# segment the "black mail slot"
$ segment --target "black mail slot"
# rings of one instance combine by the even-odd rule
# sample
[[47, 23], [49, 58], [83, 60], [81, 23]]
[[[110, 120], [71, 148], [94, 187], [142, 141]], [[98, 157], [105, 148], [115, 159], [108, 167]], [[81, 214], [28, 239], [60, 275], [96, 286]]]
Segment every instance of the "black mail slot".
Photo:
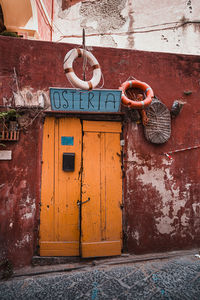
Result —
[[63, 171], [69, 172], [70, 171], [74, 171], [75, 159], [75, 153], [63, 153]]

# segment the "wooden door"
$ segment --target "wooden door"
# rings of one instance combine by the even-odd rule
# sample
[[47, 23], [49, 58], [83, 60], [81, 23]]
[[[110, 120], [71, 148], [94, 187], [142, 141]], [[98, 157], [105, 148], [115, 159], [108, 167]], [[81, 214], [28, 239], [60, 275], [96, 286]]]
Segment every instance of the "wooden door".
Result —
[[83, 126], [83, 130], [84, 134], [83, 139], [83, 168], [82, 191], [82, 224], [81, 228], [82, 232], [81, 246], [82, 252], [82, 257], [109, 256], [121, 254], [122, 226], [122, 215], [121, 211], [122, 197], [121, 161], [120, 163], [121, 156], [120, 141], [121, 124], [116, 122], [98, 122], [84, 121]]
[[[79, 119], [65, 118], [56, 119], [52, 117], [46, 118], [43, 133], [43, 154], [42, 175], [41, 198], [40, 232], [40, 256], [79, 256], [79, 209], [76, 202], [80, 199], [80, 189], [81, 185], [80, 178], [81, 152], [82, 136], [81, 123]], [[64, 172], [62, 169], [62, 165], [63, 153], [75, 153], [75, 170], [72, 172]], [[63, 143], [62, 141], [67, 139], [72, 142], [68, 143]]]
[[[121, 124], [117, 122], [87, 121], [82, 122], [78, 119], [72, 118], [63, 118], [57, 119], [50, 117], [45, 120], [43, 136], [43, 153], [42, 176], [41, 199], [40, 232], [40, 256], [79, 256], [88, 257], [118, 255], [121, 253], [121, 242], [122, 220], [121, 212], [122, 188], [120, 154], [120, 140]], [[75, 153], [75, 167], [74, 171], [67, 172], [63, 171], [62, 166], [63, 153]], [[62, 143], [63, 139], [71, 141], [70, 143]]]

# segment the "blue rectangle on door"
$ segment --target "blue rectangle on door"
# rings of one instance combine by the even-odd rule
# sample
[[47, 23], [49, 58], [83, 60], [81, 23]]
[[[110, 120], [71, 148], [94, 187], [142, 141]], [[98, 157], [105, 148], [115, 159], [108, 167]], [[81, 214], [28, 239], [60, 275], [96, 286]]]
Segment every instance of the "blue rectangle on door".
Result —
[[121, 90], [92, 90], [90, 91], [74, 89], [54, 88], [50, 88], [50, 94], [51, 106], [52, 110], [57, 111], [66, 111], [89, 112], [118, 112], [120, 108], [121, 96]]
[[74, 137], [68, 136], [62, 136], [61, 139], [61, 145], [67, 145], [71, 146], [74, 145]]

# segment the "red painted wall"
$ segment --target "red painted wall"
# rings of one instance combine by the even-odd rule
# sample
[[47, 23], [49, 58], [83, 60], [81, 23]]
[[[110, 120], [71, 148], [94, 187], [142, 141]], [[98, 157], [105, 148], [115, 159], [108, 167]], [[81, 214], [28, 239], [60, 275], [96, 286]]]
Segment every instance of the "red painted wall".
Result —
[[[125, 210], [124, 214], [126, 246], [129, 252], [139, 253], [144, 252], [152, 252], [199, 247], [200, 243], [200, 219], [199, 215], [200, 209], [200, 148], [180, 151], [172, 154], [172, 161], [164, 153], [170, 151], [184, 149], [189, 147], [200, 146], [200, 111], [198, 106], [200, 87], [199, 77], [200, 65], [200, 57], [168, 54], [142, 53], [133, 53], [130, 65], [134, 76], [147, 82], [151, 85], [158, 98], [170, 108], [174, 100], [181, 99], [185, 104], [180, 114], [171, 122], [172, 130], [171, 137], [167, 143], [162, 145], [155, 145], [145, 141], [143, 126], [132, 122], [127, 122], [124, 127], [125, 145], [124, 157], [125, 179], [124, 188]], [[192, 91], [191, 95], [186, 96], [183, 91]]]
[[[20, 132], [20, 142], [3, 142], [6, 146], [5, 150], [12, 150], [12, 160], [8, 161], [0, 161], [0, 167], [1, 171], [0, 180], [0, 258], [5, 259], [6, 258], [13, 262], [14, 265], [21, 266], [29, 264], [37, 246], [39, 213], [40, 189], [41, 146], [42, 122], [38, 120], [25, 130]], [[2, 146], [0, 150], [5, 149]]]
[[[172, 154], [173, 160], [169, 160], [162, 152], [198, 145], [200, 133], [200, 116], [198, 103], [200, 88], [198, 76], [200, 68], [200, 57], [105, 48], [93, 48], [92, 52], [100, 63], [104, 77], [104, 88], [116, 88], [131, 75], [150, 84], [158, 98], [170, 108], [175, 99], [181, 99], [186, 102], [181, 113], [177, 118], [172, 120], [172, 134], [170, 139], [167, 143], [160, 146], [151, 144], [145, 140], [142, 125], [132, 121], [125, 115], [124, 130], [125, 145], [124, 152], [124, 246], [125, 250], [136, 253], [151, 252], [190, 248], [200, 246], [200, 220], [199, 216], [200, 206], [199, 196], [200, 192], [199, 176], [200, 170], [199, 148]], [[0, 161], [1, 174], [0, 179], [0, 243], [1, 255], [7, 255], [17, 266], [29, 264], [36, 249], [38, 234], [40, 191], [42, 120], [37, 119], [27, 131], [21, 133], [19, 142], [7, 145], [7, 150], [13, 149], [13, 161]], [[48, 91], [48, 87], [71, 87], [63, 71], [63, 59], [65, 55], [74, 45], [16, 39], [17, 38], [0, 37], [0, 73], [1, 77], [0, 92], [1, 106], [3, 97], [10, 98], [16, 90], [16, 85], [13, 79], [13, 67], [16, 71], [20, 90], [31, 88], [34, 91], [41, 90]], [[193, 94], [186, 96], [182, 93], [186, 90], [191, 90]], [[81, 60], [76, 60], [76, 67]]]

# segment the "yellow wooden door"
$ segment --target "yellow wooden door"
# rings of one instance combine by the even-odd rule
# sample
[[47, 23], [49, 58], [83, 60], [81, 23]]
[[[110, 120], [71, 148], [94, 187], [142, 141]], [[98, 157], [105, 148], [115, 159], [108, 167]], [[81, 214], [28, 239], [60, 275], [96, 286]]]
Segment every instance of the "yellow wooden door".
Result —
[[[79, 119], [65, 118], [56, 119], [52, 117], [46, 118], [43, 133], [43, 154], [42, 175], [41, 198], [40, 232], [40, 256], [79, 256], [79, 209], [76, 202], [80, 199], [80, 189], [81, 185], [80, 178], [81, 154], [82, 136], [81, 123]], [[66, 172], [62, 170], [62, 165], [63, 153], [75, 153], [75, 170], [72, 172]], [[69, 137], [73, 138], [73, 145], [62, 145], [61, 140], [64, 137]]]
[[[121, 125], [119, 122], [85, 121], [81, 122], [79, 119], [71, 118], [63, 118], [57, 119], [50, 117], [45, 120], [43, 135], [43, 154], [42, 175], [41, 198], [40, 233], [40, 256], [78, 256], [89, 257], [119, 255], [121, 252], [121, 245], [122, 217], [121, 213], [122, 187], [120, 153], [120, 139]], [[74, 171], [67, 172], [63, 171], [62, 167], [63, 153], [75, 153], [75, 167]], [[66, 145], [61, 143], [62, 138], [73, 138], [73, 143]]]
[[81, 246], [82, 252], [82, 257], [110, 256], [121, 254], [122, 240], [122, 215], [121, 211], [122, 197], [122, 190], [121, 167], [120, 156], [121, 158], [120, 140], [121, 124], [117, 122], [99, 122], [83, 121], [83, 167], [82, 190], [82, 224], [81, 228], [82, 232]]

